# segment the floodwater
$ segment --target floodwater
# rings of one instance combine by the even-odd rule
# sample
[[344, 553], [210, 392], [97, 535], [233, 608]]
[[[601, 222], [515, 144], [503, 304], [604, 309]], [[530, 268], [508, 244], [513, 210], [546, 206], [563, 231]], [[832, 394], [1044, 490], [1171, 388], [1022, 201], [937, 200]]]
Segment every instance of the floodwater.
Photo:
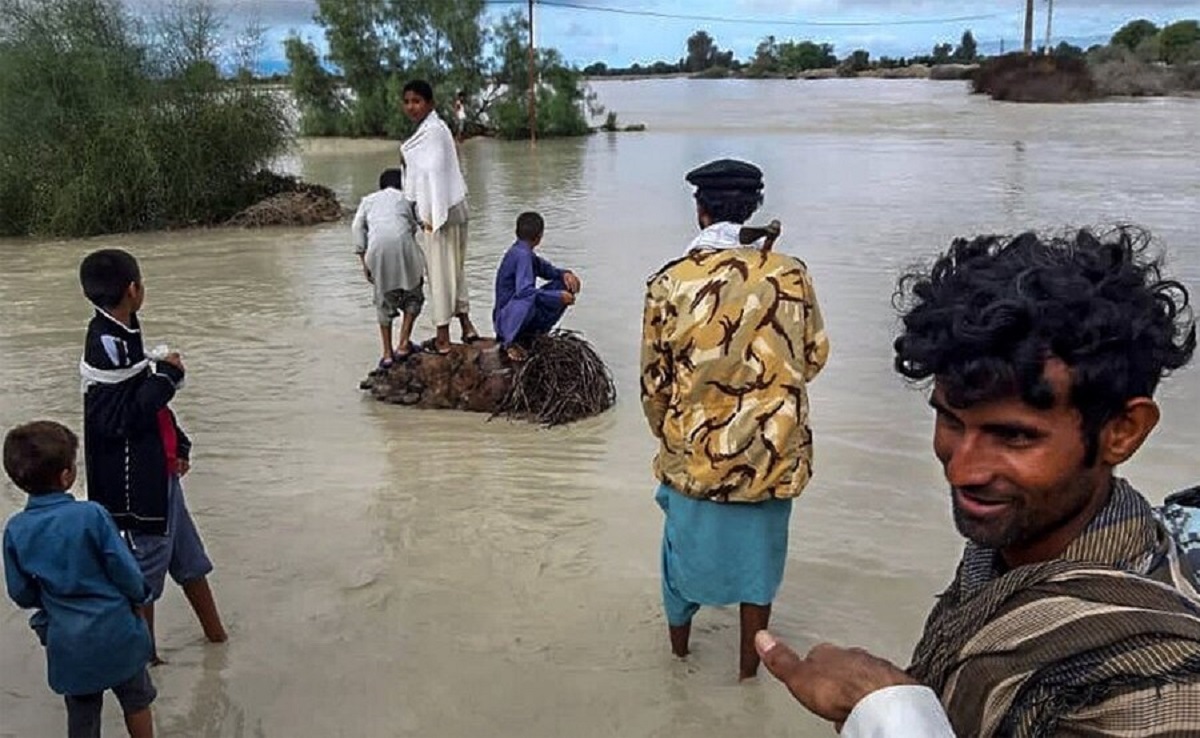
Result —
[[[762, 218], [779, 217], [785, 226], [780, 248], [805, 258], [813, 272], [833, 345], [832, 362], [811, 388], [816, 445], [816, 478], [795, 508], [788, 570], [776, 606], [775, 629], [801, 649], [822, 640], [860, 644], [904, 664], [935, 594], [949, 580], [960, 547], [930, 447], [931, 419], [921, 392], [905, 386], [890, 369], [891, 289], [896, 273], [963, 234], [1132, 220], [1152, 228], [1170, 248], [1173, 274], [1200, 290], [1200, 100], [1167, 100], [1068, 106], [1010, 106], [968, 96], [958, 83], [863, 80], [807, 82], [671, 80], [596, 84], [601, 102], [649, 131], [526, 145], [477, 140], [462, 147], [473, 207], [469, 273], [477, 323], [488, 325], [491, 275], [521, 209], [539, 209], [549, 222], [544, 255], [579, 272], [585, 289], [565, 325], [584, 332], [607, 360], [618, 382], [619, 405], [605, 416], [552, 432], [473, 416], [384, 406], [361, 396], [356, 384], [377, 357], [370, 294], [351, 252], [347, 223], [305, 230], [209, 231], [108, 237], [84, 241], [0, 243], [0, 428], [41, 416], [81, 426], [76, 364], [89, 311], [76, 286], [76, 264], [90, 249], [120, 245], [141, 258], [149, 297], [142, 316], [150, 345], [164, 341], [183, 352], [190, 378], [174, 405], [196, 444], [187, 497], [217, 567], [212, 583], [232, 638], [226, 646], [206, 646], [177, 587], [160, 605], [160, 647], [169, 664], [155, 670], [159, 736], [662, 736], [823, 736], [832, 729], [808, 715], [775, 682], [736, 683], [736, 611], [705, 609], [697, 619], [694, 657], [682, 664], [669, 656], [657, 579], [660, 520], [648, 465], [655, 446], [643, 423], [636, 392], [643, 278], [682, 250], [696, 230], [685, 171], [720, 155], [761, 163], [768, 183]], [[52, 736], [64, 733], [64, 709], [45, 684], [43, 653], [16, 607], [0, 605], [0, 736]], [[1200, 372], [1191, 369], [1164, 384], [1165, 421], [1126, 473], [1154, 499], [1198, 480]], [[321, 141], [302, 146], [288, 165], [354, 203], [397, 156], [392, 143]], [[23, 494], [0, 487], [0, 515], [19, 509]], [[124, 734], [110, 698], [106, 734]]]

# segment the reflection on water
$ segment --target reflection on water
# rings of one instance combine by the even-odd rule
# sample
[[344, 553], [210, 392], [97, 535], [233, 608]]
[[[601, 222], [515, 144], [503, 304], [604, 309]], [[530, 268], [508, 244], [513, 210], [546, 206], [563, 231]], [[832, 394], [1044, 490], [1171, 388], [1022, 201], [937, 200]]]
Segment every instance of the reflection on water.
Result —
[[[692, 661], [672, 662], [658, 605], [658, 531], [648, 464], [653, 447], [637, 402], [637, 353], [644, 278], [679, 252], [695, 232], [693, 204], [682, 174], [710, 157], [739, 156], [762, 164], [768, 185], [762, 217], [783, 220], [782, 248], [805, 258], [813, 272], [833, 343], [832, 364], [812, 387], [817, 474], [794, 515], [791, 560], [776, 612], [779, 630], [802, 647], [821, 639], [853, 641], [903, 662], [935, 593], [947, 581], [959, 547], [929, 444], [930, 422], [921, 393], [905, 388], [890, 370], [891, 290], [896, 273], [961, 234], [1130, 219], [1149, 225], [1172, 247], [1173, 272], [1200, 288], [1200, 185], [1195, 166], [1200, 103], [1174, 100], [1077, 106], [1006, 106], [967, 96], [957, 84], [860, 80], [814, 82], [670, 81], [596, 84], [603, 104], [650, 131], [526, 145], [478, 140], [462, 147], [472, 206], [469, 276], [477, 322], [488, 323], [492, 274], [521, 210], [538, 209], [548, 221], [544, 255], [581, 273], [585, 291], [566, 322], [594, 342], [615, 373], [620, 403], [605, 416], [552, 432], [471, 416], [406, 410], [364, 400], [354, 388], [375, 354], [370, 291], [355, 267], [345, 223], [308, 230], [212, 231], [121, 236], [69, 242], [0, 244], [0, 301], [8, 313], [0, 332], [0, 428], [38, 416], [81, 425], [76, 362], [89, 310], [78, 293], [75, 270], [85, 252], [115, 244], [141, 258], [149, 294], [143, 317], [149, 340], [181, 348], [191, 374], [175, 406], [196, 442], [195, 470], [186, 480], [190, 503], [218, 567], [213, 584], [233, 637], [227, 647], [205, 647], [176, 589], [162, 605], [161, 640], [169, 665], [157, 670], [159, 734], [164, 736], [627, 735], [651, 736], [828, 735], [773, 685], [735, 685], [736, 614], [719, 610], [699, 616]], [[17, 610], [0, 607], [0, 737], [61, 733], [61, 703], [44, 687], [44, 657]], [[1197, 480], [1199, 374], [1185, 371], [1164, 386], [1166, 420], [1128, 474], [1155, 497]], [[322, 141], [307, 143], [288, 161], [308, 178], [328, 184], [352, 205], [396, 159], [395, 143]], [[19, 509], [23, 495], [0, 487], [0, 515]], [[106, 730], [120, 735], [119, 716], [110, 708]]]

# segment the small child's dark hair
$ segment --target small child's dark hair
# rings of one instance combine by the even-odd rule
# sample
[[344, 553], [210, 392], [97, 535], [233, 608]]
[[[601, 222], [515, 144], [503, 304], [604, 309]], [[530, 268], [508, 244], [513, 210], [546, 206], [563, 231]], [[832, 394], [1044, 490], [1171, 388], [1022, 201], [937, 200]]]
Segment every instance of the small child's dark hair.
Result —
[[3, 448], [3, 463], [5, 471], [15, 485], [30, 495], [37, 495], [61, 491], [61, 474], [75, 464], [78, 448], [78, 439], [75, 433], [65, 426], [54, 421], [35, 421], [10, 430], [5, 438]]
[[98, 307], [105, 309], [115, 308], [121, 301], [131, 283], [141, 283], [140, 269], [136, 258], [127, 252], [119, 249], [103, 249], [91, 253], [84, 258], [80, 265], [79, 276], [83, 291], [88, 300]]
[[404, 170], [399, 168], [388, 168], [381, 173], [379, 179], [379, 190], [390, 188], [398, 190], [403, 190], [403, 184]]
[[540, 239], [544, 233], [545, 225], [543, 217], [537, 212], [528, 211], [520, 214], [517, 219], [516, 224], [516, 234], [517, 238], [531, 243]]

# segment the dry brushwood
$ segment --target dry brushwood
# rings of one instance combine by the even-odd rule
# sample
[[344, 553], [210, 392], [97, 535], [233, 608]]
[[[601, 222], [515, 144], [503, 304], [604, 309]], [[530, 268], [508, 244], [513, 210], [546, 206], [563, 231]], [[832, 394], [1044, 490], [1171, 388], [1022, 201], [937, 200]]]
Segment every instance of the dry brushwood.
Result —
[[342, 218], [342, 208], [332, 192], [315, 186], [310, 186], [297, 191], [276, 194], [242, 211], [228, 221], [228, 225], [236, 227], [257, 228], [272, 226], [304, 226], [336, 221]]
[[515, 370], [511, 387], [493, 416], [535, 421], [547, 428], [600, 414], [614, 405], [616, 397], [615, 386], [607, 367], [588, 342], [575, 332], [561, 330], [535, 338], [531, 343], [527, 357]]

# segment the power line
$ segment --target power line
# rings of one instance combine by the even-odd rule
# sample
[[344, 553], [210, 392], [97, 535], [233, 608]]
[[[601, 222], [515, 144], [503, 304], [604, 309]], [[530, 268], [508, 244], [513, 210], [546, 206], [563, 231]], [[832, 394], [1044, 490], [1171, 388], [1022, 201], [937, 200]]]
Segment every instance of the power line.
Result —
[[[883, 21], [841, 21], [770, 19], [670, 13], [658, 11], [598, 6], [566, 0], [536, 0], [537, 4], [548, 7], [642, 17], [736, 24], [802, 27], [876, 27], [899, 26], [940, 25], [1013, 17], [1013, 12], [969, 15], [938, 18], [899, 19]], [[487, 4], [523, 4], [524, 0], [486, 0]]]

